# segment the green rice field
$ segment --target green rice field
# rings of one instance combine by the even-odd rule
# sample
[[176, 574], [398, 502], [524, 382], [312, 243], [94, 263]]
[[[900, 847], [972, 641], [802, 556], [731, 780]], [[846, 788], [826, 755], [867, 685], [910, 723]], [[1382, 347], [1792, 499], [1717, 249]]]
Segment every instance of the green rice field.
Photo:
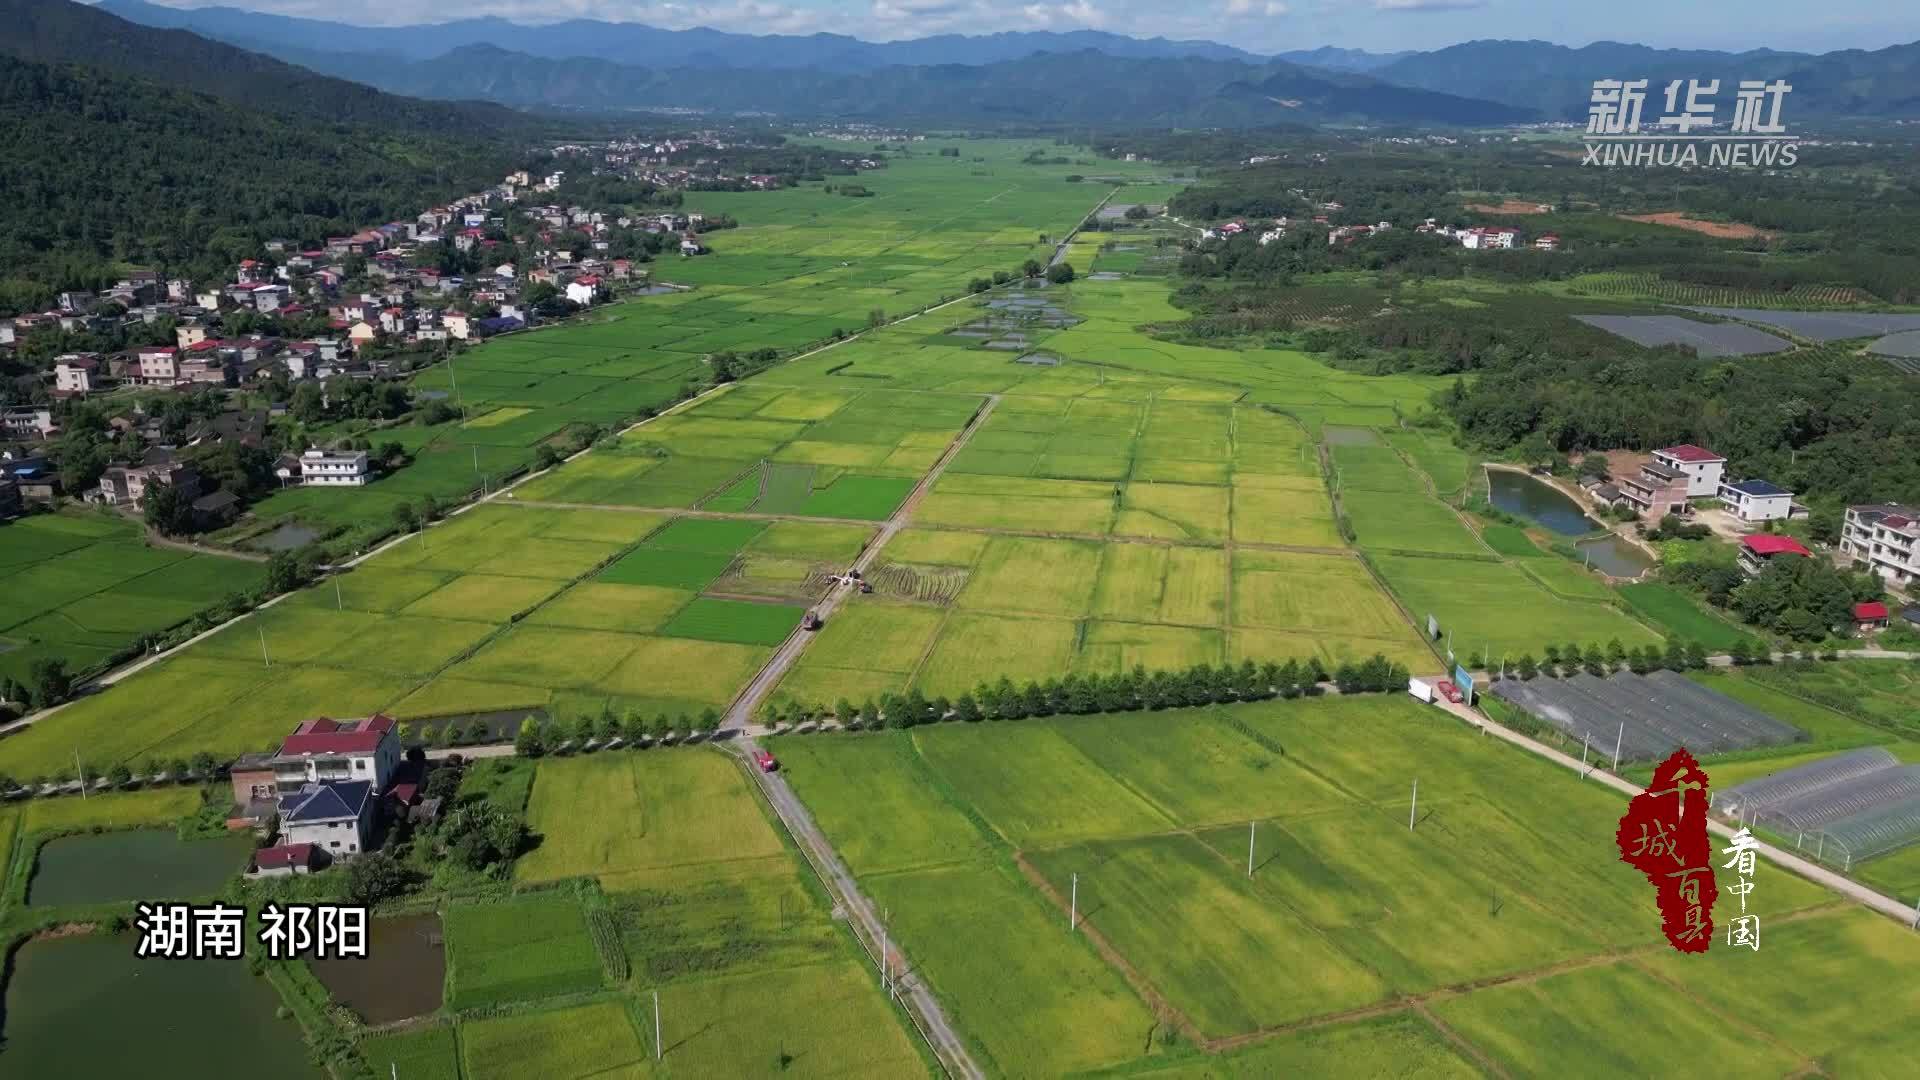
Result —
[[[901, 948], [944, 1000], [989, 1071], [1015, 1073], [1106, 1069], [1155, 1075], [1268, 1075], [1294, 1067], [1334, 1076], [1376, 1075], [1386, 1063], [1424, 1075], [1478, 1075], [1487, 1063], [1516, 1076], [1563, 1069], [1570, 1045], [1609, 1074], [1658, 1071], [1657, 1048], [1635, 1031], [1716, 1047], [1745, 1074], [1791, 1073], [1817, 1061], [1838, 1075], [1884, 1075], [1911, 1041], [1895, 1010], [1774, 1026], [1729, 1005], [1741, 996], [1781, 1003], [1844, 972], [1920, 959], [1920, 946], [1904, 929], [1763, 862], [1764, 915], [1780, 935], [1759, 954], [1716, 947], [1705, 961], [1672, 955], [1643, 882], [1613, 851], [1621, 797], [1406, 699], [1358, 698], [1264, 703], [1185, 712], [960, 725], [830, 739], [775, 739], [784, 770], [872, 895], [893, 906]], [[1408, 788], [1419, 778], [1416, 827], [1408, 829]], [[1311, 979], [1273, 979], [1273, 971], [1312, 971]]]

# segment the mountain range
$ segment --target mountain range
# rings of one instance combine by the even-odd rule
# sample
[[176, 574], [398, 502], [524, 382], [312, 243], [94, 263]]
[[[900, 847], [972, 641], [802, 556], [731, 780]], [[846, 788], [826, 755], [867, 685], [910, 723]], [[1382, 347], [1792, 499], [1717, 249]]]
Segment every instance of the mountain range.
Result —
[[[532, 26], [489, 17], [402, 27], [371, 27], [258, 13], [232, 7], [174, 8], [136, 0], [103, 0], [99, 9], [147, 26], [184, 29], [335, 76], [414, 96], [581, 109], [679, 108], [853, 118], [1017, 122], [1257, 125], [1270, 123], [1348, 121], [1417, 124], [1493, 124], [1531, 119], [1580, 119], [1596, 78], [1648, 78], [1656, 88], [1673, 79], [1719, 78], [1727, 99], [1739, 80], [1786, 78], [1795, 88], [1791, 117], [1900, 117], [1920, 115], [1920, 43], [1818, 55], [1783, 51], [1666, 50], [1612, 41], [1573, 48], [1542, 41], [1480, 40], [1428, 51], [1380, 53], [1326, 46], [1267, 56], [1209, 41], [1139, 38], [1093, 30], [944, 35], [875, 43], [839, 34], [758, 35], [581, 19]], [[1048, 54], [1053, 73], [1073, 72], [1075, 87], [1027, 71], [1035, 54]], [[1073, 57], [1103, 57], [1104, 69]]]

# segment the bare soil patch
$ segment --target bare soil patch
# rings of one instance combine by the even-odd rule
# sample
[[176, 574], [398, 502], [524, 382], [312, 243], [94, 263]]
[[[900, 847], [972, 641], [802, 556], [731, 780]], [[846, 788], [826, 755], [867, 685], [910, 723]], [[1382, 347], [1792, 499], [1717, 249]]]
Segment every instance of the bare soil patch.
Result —
[[1512, 199], [1505, 199], [1500, 204], [1473, 203], [1465, 204], [1465, 209], [1481, 213], [1505, 215], [1531, 215], [1552, 213], [1552, 204]]
[[1776, 234], [1757, 227], [1740, 223], [1715, 222], [1689, 218], [1677, 212], [1663, 212], [1641, 215], [1616, 215], [1622, 219], [1677, 228], [1723, 239], [1772, 239]]

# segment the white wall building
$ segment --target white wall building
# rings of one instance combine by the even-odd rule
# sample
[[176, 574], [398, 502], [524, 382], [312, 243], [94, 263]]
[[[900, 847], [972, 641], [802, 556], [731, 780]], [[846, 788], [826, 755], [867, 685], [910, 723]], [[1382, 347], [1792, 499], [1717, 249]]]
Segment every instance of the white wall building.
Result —
[[1722, 484], [1719, 491], [1719, 498], [1738, 519], [1748, 523], [1787, 519], [1793, 515], [1792, 493], [1763, 480], [1750, 480], [1735, 484]]
[[1920, 580], [1920, 512], [1895, 504], [1849, 506], [1845, 517], [1840, 544], [1855, 564], [1876, 574], [1890, 586], [1904, 590]]

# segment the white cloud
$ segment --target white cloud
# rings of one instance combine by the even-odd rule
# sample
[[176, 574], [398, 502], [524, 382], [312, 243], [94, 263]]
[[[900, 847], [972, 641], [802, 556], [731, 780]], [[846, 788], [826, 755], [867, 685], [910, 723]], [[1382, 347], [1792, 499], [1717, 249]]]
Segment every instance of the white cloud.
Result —
[[1453, 11], [1473, 9], [1485, 6], [1487, 0], [1374, 0], [1373, 6], [1376, 10], [1387, 11]]
[[1243, 18], [1251, 16], [1277, 17], [1288, 14], [1290, 10], [1287, 4], [1276, 0], [1229, 0], [1225, 6], [1225, 14], [1230, 18]]

